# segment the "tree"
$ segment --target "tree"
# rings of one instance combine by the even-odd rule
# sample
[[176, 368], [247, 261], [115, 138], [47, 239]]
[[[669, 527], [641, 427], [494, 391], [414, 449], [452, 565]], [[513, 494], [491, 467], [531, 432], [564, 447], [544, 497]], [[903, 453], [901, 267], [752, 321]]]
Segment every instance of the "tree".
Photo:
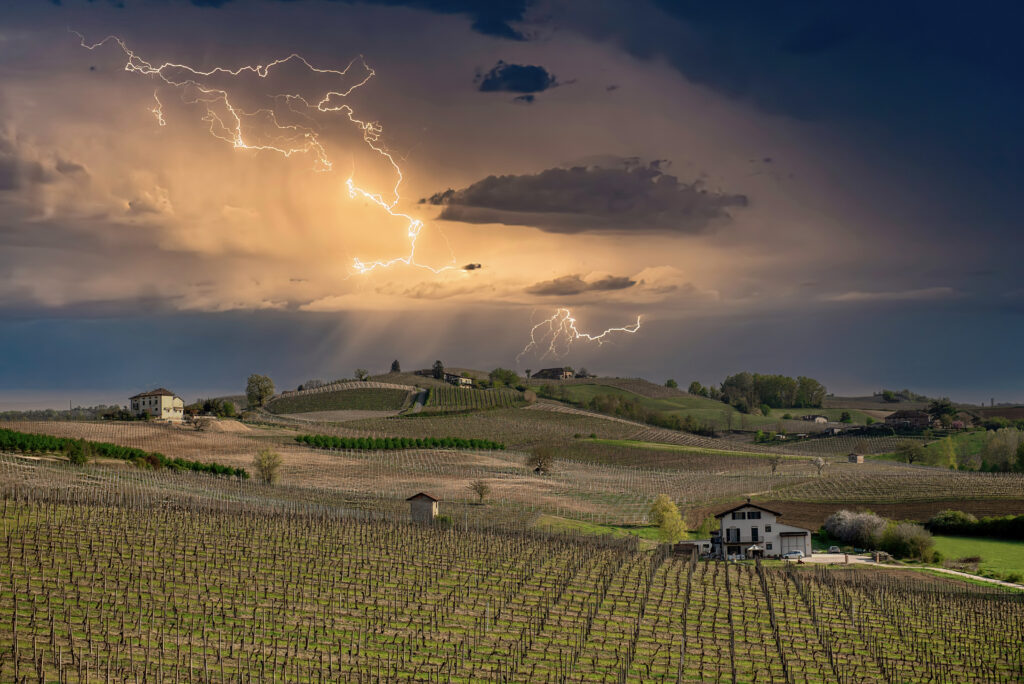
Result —
[[944, 466], [952, 470], [958, 469], [958, 462], [956, 449], [951, 437], [948, 436], [939, 442], [939, 452], [938, 465]]
[[436, 360], [434, 363], [432, 369], [434, 379], [444, 379], [445, 367], [441, 360]]
[[580, 378], [588, 378], [592, 377], [591, 373], [585, 367], [581, 367], [580, 369], [576, 371], [575, 377]]
[[828, 462], [823, 458], [819, 456], [820, 457], [816, 457], [812, 460], [812, 464], [816, 467], [818, 475], [821, 476], [824, 468], [827, 466]]
[[839, 422], [846, 423], [851, 423], [852, 419], [851, 414], [847, 411], [842, 411]]
[[1017, 446], [1016, 457], [1016, 462], [1014, 468], [1015, 471], [1020, 472], [1024, 472], [1024, 440]]
[[665, 513], [659, 526], [659, 537], [663, 542], [670, 543], [674, 543], [684, 538], [686, 534], [686, 529], [682, 518], [678, 510], [674, 504], [671, 504], [671, 508]]
[[676, 380], [670, 378], [666, 380], [665, 385], [667, 388], [676, 389], [678, 388], [678, 384]]
[[272, 484], [277, 481], [278, 471], [282, 462], [280, 455], [269, 449], [262, 449], [256, 456], [253, 461], [253, 466], [259, 481], [265, 484]]
[[369, 373], [366, 369], [362, 368], [357, 368], [355, 371], [355, 376], [358, 380], [362, 381], [366, 381], [369, 377]]
[[391, 367], [391, 373], [401, 373], [401, 367], [400, 363], [397, 359], [392, 362]]
[[484, 499], [491, 493], [491, 488], [489, 484], [483, 480], [479, 479], [472, 482], [467, 487], [478, 496], [479, 503], [483, 503]]
[[943, 398], [941, 399], [936, 399], [930, 402], [927, 412], [933, 420], [941, 420], [943, 416], [953, 416], [956, 412], [949, 398]]
[[552, 470], [556, 453], [553, 448], [545, 446], [539, 446], [534, 448], [531, 454], [527, 460], [526, 465], [532, 469], [537, 473], [543, 475], [549, 474]]
[[274, 394], [274, 382], [268, 377], [263, 375], [253, 374], [248, 377], [246, 394], [250, 407], [260, 407], [265, 405]]
[[64, 449], [70, 463], [76, 466], [83, 466], [92, 458], [92, 449], [89, 443], [84, 440], [73, 440], [67, 443]]
[[911, 464], [923, 460], [925, 455], [924, 449], [922, 445], [914, 441], [907, 440], [899, 444], [897, 448], [897, 453], [906, 463]]
[[506, 385], [510, 386], [514, 386], [520, 383], [520, 378], [514, 370], [499, 367], [492, 370], [489, 374], [489, 378], [494, 386]]
[[671, 510], [676, 509], [676, 506], [666, 494], [659, 494], [652, 503], [648, 513], [648, 520], [652, 525], [659, 526], [662, 524], [665, 515]]
[[894, 391], [890, 390], [882, 390], [882, 397], [885, 402], [891, 403], [895, 403], [899, 401], [899, 398]]

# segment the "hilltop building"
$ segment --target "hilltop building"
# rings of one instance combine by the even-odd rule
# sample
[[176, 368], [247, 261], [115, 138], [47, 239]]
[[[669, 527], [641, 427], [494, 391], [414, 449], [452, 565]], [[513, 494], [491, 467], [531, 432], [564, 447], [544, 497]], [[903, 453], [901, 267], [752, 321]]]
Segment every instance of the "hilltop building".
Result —
[[574, 373], [572, 369], [566, 367], [564, 368], [552, 368], [542, 369], [533, 373], [530, 377], [532, 379], [543, 379], [558, 380], [571, 379], [574, 377]]
[[460, 374], [445, 372], [444, 375], [444, 381], [458, 387], [472, 387], [473, 383], [472, 378], [464, 377]]
[[893, 427], [915, 429], [923, 429], [928, 428], [931, 424], [932, 420], [929, 414], [923, 411], [917, 410], [900, 410], [891, 414], [885, 418], [885, 425]]
[[138, 394], [130, 398], [130, 410], [137, 418], [147, 415], [160, 419], [172, 421], [182, 421], [184, 416], [184, 403], [182, 399], [165, 388], [158, 389]]
[[778, 523], [777, 520], [782, 514], [751, 503], [749, 498], [746, 503], [731, 508], [716, 515], [720, 522], [720, 529], [712, 532], [711, 542], [714, 555], [728, 558], [778, 557], [790, 551], [801, 551], [806, 556], [811, 555], [811, 532], [806, 529]]

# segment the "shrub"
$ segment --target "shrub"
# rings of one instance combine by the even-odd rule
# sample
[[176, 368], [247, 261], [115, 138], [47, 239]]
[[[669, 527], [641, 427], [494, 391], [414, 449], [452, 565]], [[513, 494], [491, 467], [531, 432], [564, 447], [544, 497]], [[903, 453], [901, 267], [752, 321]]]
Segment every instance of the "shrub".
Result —
[[832, 537], [842, 542], [864, 548], [876, 547], [886, 526], [886, 519], [869, 512], [855, 512], [847, 510], [841, 510], [834, 513], [826, 519], [824, 526], [827, 533]]
[[934, 542], [931, 534], [921, 526], [915, 523], [890, 521], [886, 526], [881, 536], [880, 543], [880, 548], [896, 557], [905, 558], [928, 559]]
[[278, 471], [282, 462], [280, 455], [269, 449], [262, 449], [253, 460], [253, 466], [260, 481], [265, 484], [272, 484], [277, 481]]
[[442, 529], [449, 529], [453, 526], [453, 522], [450, 516], [441, 514], [435, 517], [433, 523], [438, 527]]

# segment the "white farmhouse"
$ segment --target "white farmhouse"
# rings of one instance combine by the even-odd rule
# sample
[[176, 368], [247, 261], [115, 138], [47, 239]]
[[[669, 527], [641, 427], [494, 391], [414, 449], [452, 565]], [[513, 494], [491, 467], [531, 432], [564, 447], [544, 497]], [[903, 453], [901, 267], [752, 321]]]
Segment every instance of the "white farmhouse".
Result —
[[137, 417], [148, 415], [161, 419], [172, 421], [182, 421], [184, 416], [184, 404], [182, 399], [165, 388], [158, 389], [138, 394], [130, 398], [130, 411]]
[[751, 503], [748, 498], [747, 502], [716, 515], [720, 522], [720, 529], [712, 534], [713, 553], [726, 558], [778, 557], [790, 551], [801, 551], [806, 556], [811, 555], [811, 532], [807, 529], [781, 524], [777, 520], [782, 514]]

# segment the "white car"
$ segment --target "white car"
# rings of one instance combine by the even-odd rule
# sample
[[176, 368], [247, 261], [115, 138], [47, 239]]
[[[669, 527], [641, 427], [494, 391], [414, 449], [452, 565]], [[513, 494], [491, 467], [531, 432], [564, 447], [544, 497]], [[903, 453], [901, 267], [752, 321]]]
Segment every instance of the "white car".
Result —
[[800, 559], [805, 557], [805, 555], [802, 551], [798, 550], [792, 550], [782, 554], [782, 558], [787, 559]]

